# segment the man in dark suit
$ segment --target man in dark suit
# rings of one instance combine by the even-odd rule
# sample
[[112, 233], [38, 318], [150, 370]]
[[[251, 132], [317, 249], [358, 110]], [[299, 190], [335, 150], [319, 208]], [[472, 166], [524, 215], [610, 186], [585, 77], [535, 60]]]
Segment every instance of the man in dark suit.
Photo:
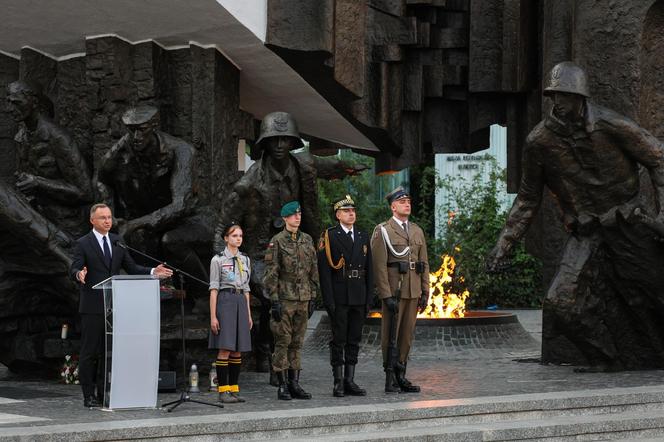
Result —
[[321, 237], [318, 249], [318, 265], [321, 289], [324, 304], [331, 322], [332, 336], [330, 343], [330, 356], [334, 379], [333, 395], [338, 398], [347, 395], [365, 396], [367, 392], [354, 382], [355, 366], [358, 362], [359, 344], [361, 340], [363, 325], [373, 298], [373, 273], [369, 243], [369, 236], [355, 228], [356, 215], [354, 202], [350, 196], [347, 196], [334, 204], [335, 217], [339, 220], [339, 224], [326, 230]]
[[[106, 204], [94, 204], [90, 211], [90, 222], [93, 227], [92, 231], [77, 240], [74, 259], [70, 269], [70, 276], [81, 285], [80, 291], [79, 312], [81, 316], [81, 345], [79, 367], [79, 375], [86, 407], [98, 407], [103, 400], [103, 376], [99, 373], [103, 368], [102, 354], [104, 350], [104, 309], [103, 294], [101, 290], [92, 289], [93, 286], [110, 277], [119, 274], [122, 268], [129, 274], [152, 274], [161, 278], [172, 276], [172, 271], [161, 264], [153, 269], [137, 265], [126, 250], [118, 245], [119, 236], [109, 232], [112, 225], [112, 212]], [[95, 396], [95, 384], [98, 390]]]

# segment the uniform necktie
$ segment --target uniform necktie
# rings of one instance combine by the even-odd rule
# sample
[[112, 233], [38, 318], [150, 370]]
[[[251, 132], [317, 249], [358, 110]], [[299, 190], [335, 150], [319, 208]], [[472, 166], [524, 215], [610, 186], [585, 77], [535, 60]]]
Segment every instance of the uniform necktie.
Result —
[[102, 240], [103, 238], [103, 252], [105, 260], [106, 263], [109, 268], [111, 267], [111, 252], [107, 241], [107, 237], [103, 235]]
[[353, 234], [352, 230], [349, 230], [347, 233], [349, 238], [352, 241], [350, 242], [354, 242]]
[[402, 225], [403, 228], [407, 235], [409, 233], [408, 231], [408, 227], [407, 222], [403, 222]]

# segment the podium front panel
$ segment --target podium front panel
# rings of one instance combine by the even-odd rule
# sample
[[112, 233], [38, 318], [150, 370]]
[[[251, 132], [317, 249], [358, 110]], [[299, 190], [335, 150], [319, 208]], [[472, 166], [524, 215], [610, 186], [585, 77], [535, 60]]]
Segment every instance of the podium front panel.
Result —
[[159, 280], [148, 277], [143, 279], [117, 279], [113, 281], [112, 308], [112, 357], [110, 375], [110, 400], [107, 408], [152, 408], [157, 406], [157, 398], [159, 363], [160, 323]]

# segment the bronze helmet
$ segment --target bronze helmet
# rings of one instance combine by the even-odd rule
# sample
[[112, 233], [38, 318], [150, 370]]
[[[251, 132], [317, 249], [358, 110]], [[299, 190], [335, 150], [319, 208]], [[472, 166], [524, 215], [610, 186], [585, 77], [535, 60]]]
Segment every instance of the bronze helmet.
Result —
[[586, 73], [580, 66], [570, 61], [567, 61], [556, 64], [552, 69], [549, 78], [549, 84], [544, 91], [544, 95], [550, 95], [555, 92], [562, 92], [575, 94], [590, 98]]
[[300, 137], [296, 121], [288, 112], [273, 112], [265, 116], [261, 122], [260, 133], [256, 145], [260, 145], [263, 140], [272, 137], [292, 137], [296, 139], [296, 145], [294, 149], [302, 147], [303, 143]]

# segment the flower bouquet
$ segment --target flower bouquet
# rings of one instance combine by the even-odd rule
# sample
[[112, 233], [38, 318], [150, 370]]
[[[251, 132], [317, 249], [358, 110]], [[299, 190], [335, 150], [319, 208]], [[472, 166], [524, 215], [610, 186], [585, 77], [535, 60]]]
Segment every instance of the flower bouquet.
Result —
[[61, 377], [65, 384], [79, 384], [78, 356], [74, 355], [65, 355], [65, 361], [61, 370]]

